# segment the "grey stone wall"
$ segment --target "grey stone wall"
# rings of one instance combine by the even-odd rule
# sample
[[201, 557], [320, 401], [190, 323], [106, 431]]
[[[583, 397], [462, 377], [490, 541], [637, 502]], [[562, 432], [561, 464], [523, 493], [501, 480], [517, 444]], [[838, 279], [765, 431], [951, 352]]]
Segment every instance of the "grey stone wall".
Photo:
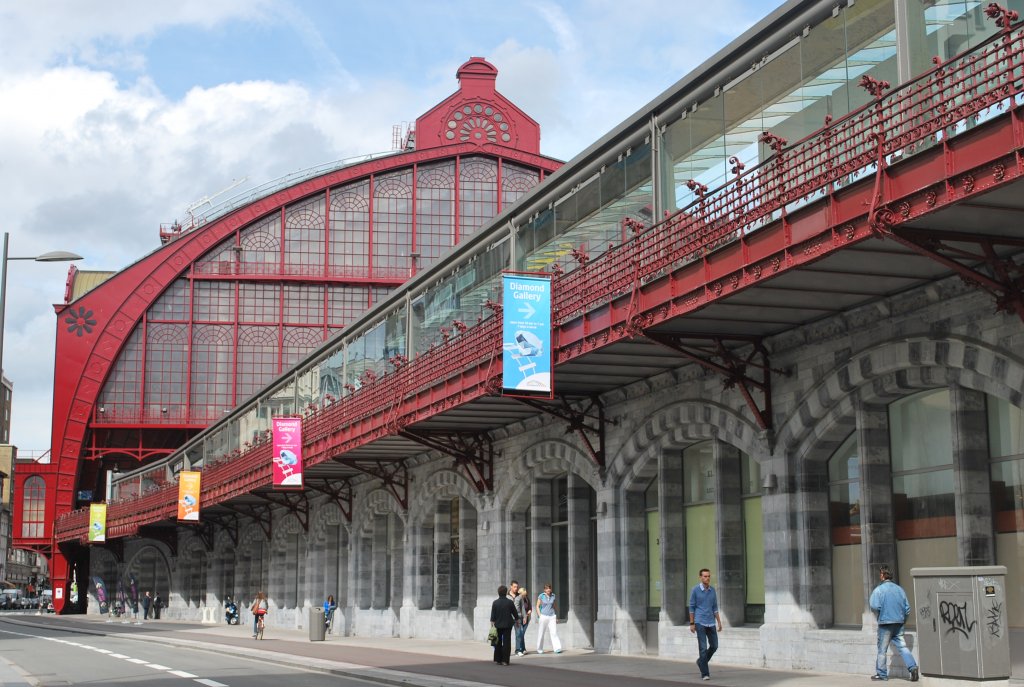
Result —
[[[1022, 403], [1024, 326], [1018, 319], [995, 313], [991, 299], [951, 280], [790, 331], [768, 342], [772, 367], [787, 373], [773, 377], [773, 432], [761, 431], [738, 391], [724, 389], [720, 378], [691, 364], [606, 396], [606, 465], [601, 470], [558, 421], [537, 417], [496, 432], [495, 490], [481, 495], [442, 456], [426, 455], [410, 464], [410, 504], [407, 512], [371, 479], [356, 484], [353, 522], [335, 521], [332, 537], [321, 520], [329, 517], [323, 500], [313, 500], [309, 532], [298, 531], [296, 571], [278, 569], [293, 562], [251, 527], [234, 551], [219, 538], [222, 554], [205, 556], [209, 603], [216, 603], [233, 562], [234, 589], [250, 593], [264, 585], [277, 604], [298, 584], [294, 624], [303, 624], [303, 606], [321, 603], [325, 587], [336, 590], [341, 633], [483, 639], [496, 587], [519, 578], [534, 598], [552, 577], [551, 478], [568, 474], [569, 589], [555, 590], [570, 601], [570, 618], [558, 628], [565, 646], [692, 660], [697, 644], [689, 632], [686, 596], [696, 580], [684, 579], [686, 556], [681, 449], [701, 441], [715, 442], [717, 557], [713, 572], [726, 628], [718, 661], [759, 667], [870, 671], [874, 650], [873, 617], [865, 610], [862, 629], [833, 629], [827, 460], [851, 433], [859, 441], [864, 597], [875, 586], [877, 565], [896, 561], [887, 404], [924, 389], [951, 389], [959, 557], [962, 564], [994, 563], [986, 435], [985, 394]], [[741, 452], [756, 459], [767, 484], [761, 499], [764, 531], [765, 622], [755, 628], [744, 623], [746, 573], [740, 477]], [[647, 534], [643, 492], [654, 478], [658, 482], [662, 600], [658, 620], [647, 620]], [[448, 555], [448, 501], [460, 498], [460, 556]], [[173, 585], [182, 585], [191, 562], [182, 546], [177, 555], [168, 551]], [[451, 607], [447, 587], [454, 566], [459, 566], [458, 606]], [[179, 608], [182, 617], [199, 609]]]

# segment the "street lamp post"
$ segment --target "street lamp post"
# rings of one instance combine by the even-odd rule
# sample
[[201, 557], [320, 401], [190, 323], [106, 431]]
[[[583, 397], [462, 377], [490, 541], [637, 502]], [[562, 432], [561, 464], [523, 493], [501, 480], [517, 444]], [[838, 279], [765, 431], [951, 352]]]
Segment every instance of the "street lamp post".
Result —
[[8, 255], [9, 232], [5, 232], [3, 236], [3, 245], [2, 260], [0, 260], [0, 376], [3, 372], [4, 329], [7, 292], [7, 262], [14, 260], [30, 260], [40, 262], [58, 262], [75, 261], [84, 259], [77, 254], [65, 251], [52, 251], [37, 256], [17, 257]]

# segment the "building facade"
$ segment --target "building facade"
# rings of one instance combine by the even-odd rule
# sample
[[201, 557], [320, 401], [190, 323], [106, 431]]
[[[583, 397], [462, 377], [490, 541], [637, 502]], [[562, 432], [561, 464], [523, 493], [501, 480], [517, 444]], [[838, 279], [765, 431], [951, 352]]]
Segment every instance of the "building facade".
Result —
[[[16, 478], [21, 499], [13, 517], [17, 545], [53, 557], [55, 579], [70, 583], [68, 560], [54, 545], [52, 523], [61, 514], [104, 497], [108, 474], [136, 468], [171, 454], [186, 441], [269, 383], [402, 283], [429, 266], [559, 166], [559, 162], [541, 155], [539, 125], [495, 89], [497, 69], [483, 58], [472, 58], [458, 69], [459, 90], [418, 118], [399, 152], [315, 170], [315, 175], [292, 175], [287, 185], [267, 190], [255, 201], [161, 231], [162, 247], [120, 272], [101, 275], [71, 271], [67, 305], [58, 313], [52, 460], [27, 464]], [[318, 392], [341, 395], [343, 388], [326, 378]], [[368, 370], [381, 361], [367, 359], [363, 364]]]
[[[61, 514], [53, 536], [82, 573], [106, 581], [131, 579], [168, 595], [170, 617], [197, 619], [226, 598], [269, 592], [275, 623], [299, 627], [329, 593], [340, 602], [333, 631], [376, 636], [483, 638], [495, 588], [515, 577], [535, 594], [550, 582], [558, 596], [559, 632], [568, 646], [691, 660], [695, 650], [685, 602], [701, 567], [712, 569], [728, 634], [721, 661], [776, 668], [867, 670], [875, 655], [874, 619], [865, 604], [881, 564], [893, 565], [905, 588], [915, 566], [1006, 565], [1006, 626], [1018, 633], [1024, 623], [1024, 382], [1022, 300], [998, 272], [1019, 270], [1015, 138], [1006, 132], [1024, 99], [1016, 79], [1024, 38], [1007, 13], [978, 2], [788, 2], [507, 208], [450, 254], [353, 320], [346, 329], [246, 401], [225, 380], [220, 420], [151, 464], [113, 478], [113, 545], [84, 549], [85, 514]], [[554, 274], [557, 398], [548, 404], [499, 398], [490, 383], [500, 275], [508, 270]], [[305, 416], [311, 485], [301, 494], [276, 494], [269, 486], [268, 421], [275, 415]], [[201, 528], [169, 523], [174, 481], [181, 468], [199, 469], [211, 485]], [[193, 396], [183, 392], [150, 411], [187, 416]], [[461, 136], [454, 109], [433, 134]], [[251, 227], [274, 219], [274, 208], [254, 207]], [[321, 202], [316, 192], [298, 188], [294, 207]], [[97, 400], [115, 377], [104, 372], [93, 381]], [[927, 604], [915, 598], [911, 630]], [[128, 403], [145, 409], [144, 389]], [[197, 399], [219, 398], [208, 385]]]

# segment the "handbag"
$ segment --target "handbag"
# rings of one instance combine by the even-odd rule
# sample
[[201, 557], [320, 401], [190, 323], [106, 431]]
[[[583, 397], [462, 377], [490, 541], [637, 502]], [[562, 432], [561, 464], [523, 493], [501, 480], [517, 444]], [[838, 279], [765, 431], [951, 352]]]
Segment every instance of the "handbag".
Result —
[[498, 631], [495, 626], [491, 626], [488, 633], [487, 638], [489, 643], [493, 646], [497, 644], [498, 640]]

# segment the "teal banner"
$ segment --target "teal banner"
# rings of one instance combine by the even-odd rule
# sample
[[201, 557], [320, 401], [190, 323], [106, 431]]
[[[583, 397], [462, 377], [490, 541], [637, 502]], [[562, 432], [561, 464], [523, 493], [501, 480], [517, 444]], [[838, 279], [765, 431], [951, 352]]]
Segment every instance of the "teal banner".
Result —
[[549, 397], [553, 396], [552, 355], [551, 351], [552, 331], [552, 319], [551, 276], [544, 275], [504, 274], [503, 279], [503, 372], [502, 385], [504, 395], [518, 396]]

